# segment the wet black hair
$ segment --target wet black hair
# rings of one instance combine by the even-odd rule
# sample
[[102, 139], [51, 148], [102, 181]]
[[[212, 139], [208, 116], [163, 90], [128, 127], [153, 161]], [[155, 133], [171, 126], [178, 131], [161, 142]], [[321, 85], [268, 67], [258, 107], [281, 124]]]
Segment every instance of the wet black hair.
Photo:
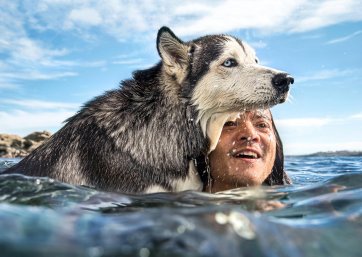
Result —
[[287, 174], [284, 169], [284, 157], [283, 146], [282, 141], [276, 128], [274, 120], [271, 113], [271, 117], [272, 125], [276, 140], [276, 154], [274, 163], [271, 174], [269, 175], [263, 183], [263, 185], [285, 185], [293, 183]]
[[[277, 130], [272, 114], [270, 112], [271, 116], [272, 125], [276, 140], [276, 154], [274, 163], [271, 174], [263, 181], [263, 185], [267, 185], [271, 186], [276, 185], [287, 185], [293, 183], [287, 174], [284, 169], [284, 157], [283, 146], [282, 141]], [[204, 190], [212, 178], [209, 165], [209, 161], [208, 156], [202, 155], [197, 158], [195, 162], [197, 170], [200, 176], [204, 188]]]

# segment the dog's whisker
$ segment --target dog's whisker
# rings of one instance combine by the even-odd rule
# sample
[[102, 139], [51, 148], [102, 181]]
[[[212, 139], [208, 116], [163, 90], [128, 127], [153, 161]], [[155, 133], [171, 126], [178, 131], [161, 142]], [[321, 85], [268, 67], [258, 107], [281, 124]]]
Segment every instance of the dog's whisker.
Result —
[[290, 92], [287, 99], [288, 104], [289, 103], [293, 103], [294, 98], [292, 94]]

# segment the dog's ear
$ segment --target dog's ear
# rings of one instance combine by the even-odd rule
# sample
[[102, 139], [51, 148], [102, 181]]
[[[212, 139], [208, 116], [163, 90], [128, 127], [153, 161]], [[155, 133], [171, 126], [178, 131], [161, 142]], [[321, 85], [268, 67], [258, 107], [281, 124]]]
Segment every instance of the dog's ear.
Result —
[[157, 48], [160, 56], [164, 64], [165, 69], [168, 74], [172, 76], [176, 76], [176, 77], [179, 82], [182, 81], [185, 75], [188, 64], [189, 57], [188, 53], [189, 49], [189, 46], [183, 42], [167, 27], [163, 27], [158, 31], [157, 42]]

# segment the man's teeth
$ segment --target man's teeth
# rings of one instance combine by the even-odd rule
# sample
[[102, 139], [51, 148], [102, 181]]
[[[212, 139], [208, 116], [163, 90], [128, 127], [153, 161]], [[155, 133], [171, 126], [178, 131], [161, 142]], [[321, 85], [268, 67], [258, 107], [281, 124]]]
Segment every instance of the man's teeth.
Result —
[[245, 158], [258, 158], [257, 154], [254, 152], [249, 151], [246, 151], [238, 153], [236, 157]]

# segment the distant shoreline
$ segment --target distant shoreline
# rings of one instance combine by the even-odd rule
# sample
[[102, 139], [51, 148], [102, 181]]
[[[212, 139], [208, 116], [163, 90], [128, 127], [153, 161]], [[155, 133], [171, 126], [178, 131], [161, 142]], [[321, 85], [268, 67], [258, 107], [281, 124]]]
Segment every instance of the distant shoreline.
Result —
[[[43, 143], [49, 138], [51, 137], [51, 133], [47, 131], [36, 131], [24, 137], [24, 138], [20, 136], [11, 134], [6, 134], [0, 133], [0, 158], [21, 158], [27, 156], [30, 152]], [[309, 154], [291, 154], [285, 155], [288, 157], [334, 157], [338, 156], [353, 157], [362, 157], [362, 151], [355, 151], [343, 150], [341, 151], [325, 151], [317, 152]]]
[[362, 157], [362, 151], [354, 151], [343, 150], [339, 151], [323, 151], [309, 154], [293, 155], [286, 155], [289, 157], [336, 157], [340, 156], [347, 157]]

